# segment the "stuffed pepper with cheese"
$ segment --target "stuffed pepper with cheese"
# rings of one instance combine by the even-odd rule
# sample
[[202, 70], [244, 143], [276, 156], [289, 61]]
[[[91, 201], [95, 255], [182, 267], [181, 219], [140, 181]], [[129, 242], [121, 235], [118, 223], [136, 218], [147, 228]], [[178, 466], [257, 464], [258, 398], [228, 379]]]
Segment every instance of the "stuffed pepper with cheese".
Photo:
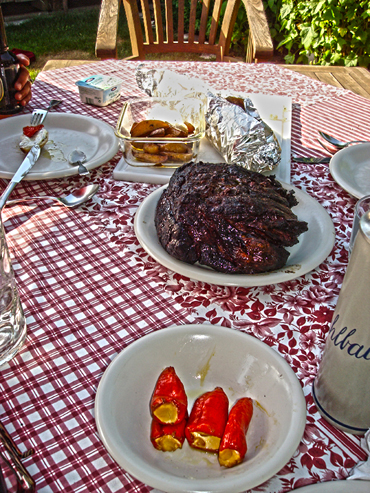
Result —
[[217, 452], [219, 448], [226, 424], [228, 416], [228, 398], [222, 388], [216, 387], [213, 391], [207, 392], [196, 399], [191, 412], [185, 431], [185, 435], [191, 447], [211, 452]]
[[150, 409], [152, 417], [162, 424], [170, 424], [174, 425], [179, 423], [186, 419], [188, 402], [184, 387], [180, 379], [177, 375], [173, 367], [167, 367], [161, 373], [157, 381], [151, 398]]
[[221, 466], [232, 467], [242, 462], [247, 450], [246, 434], [253, 414], [253, 401], [249, 398], [241, 398], [235, 403], [230, 412], [222, 439], [219, 450], [219, 462]]
[[159, 423], [156, 419], [152, 419], [151, 428], [151, 433], [150, 438], [152, 443], [155, 448], [164, 452], [172, 452], [182, 447], [185, 440], [185, 428], [187, 421], [187, 414], [185, 418], [179, 423], [175, 425], [167, 424], [163, 424]]

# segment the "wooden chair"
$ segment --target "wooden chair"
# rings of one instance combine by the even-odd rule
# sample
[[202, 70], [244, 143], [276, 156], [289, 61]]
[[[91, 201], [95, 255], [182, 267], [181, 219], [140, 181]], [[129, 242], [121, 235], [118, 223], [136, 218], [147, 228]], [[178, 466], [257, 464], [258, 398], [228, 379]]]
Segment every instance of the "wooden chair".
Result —
[[[179, 53], [207, 54], [215, 55], [217, 61], [239, 61], [229, 57], [229, 49], [233, 30], [241, 0], [228, 0], [222, 24], [219, 29], [220, 12], [223, 0], [214, 0], [212, 12], [210, 8], [211, 0], [182, 0], [178, 0], [178, 25], [176, 26], [173, 19], [173, 5], [172, 0], [141, 0], [141, 11], [139, 11], [138, 0], [122, 0], [128, 23], [132, 49], [132, 56], [127, 58], [133, 60], [144, 60], [148, 54]], [[249, 26], [249, 35], [246, 62], [268, 61], [273, 56], [273, 45], [263, 6], [262, 0], [242, 0], [246, 9]], [[102, 0], [96, 44], [96, 56], [102, 59], [117, 58], [117, 31], [119, 14], [120, 0]], [[189, 26], [184, 25], [184, 5], [186, 1], [190, 6]], [[198, 3], [202, 4], [199, 22], [199, 30], [196, 30], [197, 15], [196, 8]], [[207, 20], [211, 19], [209, 36], [206, 35]]]

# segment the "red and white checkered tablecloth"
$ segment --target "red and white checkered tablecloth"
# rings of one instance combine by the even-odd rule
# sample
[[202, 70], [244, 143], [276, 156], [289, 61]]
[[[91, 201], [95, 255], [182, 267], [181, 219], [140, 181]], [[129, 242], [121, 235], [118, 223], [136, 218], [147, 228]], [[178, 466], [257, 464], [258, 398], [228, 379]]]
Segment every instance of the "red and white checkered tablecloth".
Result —
[[[0, 369], [0, 419], [22, 449], [35, 447], [35, 454], [24, 462], [37, 483], [38, 493], [70, 492], [150, 492], [150, 488], [131, 477], [112, 460], [98, 437], [94, 417], [94, 397], [102, 374], [112, 360], [123, 348], [144, 335], [171, 325], [211, 323], [245, 331], [270, 345], [289, 362], [301, 382], [307, 402], [307, 423], [304, 436], [295, 455], [278, 474], [252, 491], [283, 493], [311, 483], [345, 479], [353, 465], [366, 457], [358, 438], [336, 430], [320, 417], [313, 402], [311, 388], [348, 261], [348, 247], [355, 200], [332, 180], [327, 165], [292, 164], [291, 182], [314, 197], [331, 214], [336, 230], [336, 242], [330, 256], [314, 271], [295, 280], [277, 285], [251, 288], [217, 286], [191, 280], [168, 270], [157, 263], [141, 248], [134, 234], [133, 219], [138, 206], [159, 185], [113, 181], [112, 172], [121, 157], [121, 153], [86, 177], [21, 183], [13, 193], [14, 197], [44, 194], [59, 195], [88, 181], [99, 183], [101, 188], [92, 201], [75, 210], [43, 204], [24, 204], [6, 208], [3, 217], [21, 298], [27, 318], [28, 334], [25, 346], [11, 362]], [[341, 138], [370, 139], [370, 101], [347, 91], [331, 87], [275, 65], [261, 65], [182, 62], [153, 62], [152, 67], [169, 69], [203, 79], [217, 89], [287, 95], [293, 99], [292, 152], [299, 155], [322, 155], [324, 151], [317, 142], [317, 129], [329, 130]], [[33, 87], [33, 98], [27, 112], [53, 98], [64, 99], [57, 111], [87, 115], [105, 121], [114, 127], [124, 99], [142, 94], [135, 82], [137, 62], [109, 61], [40, 73]], [[75, 81], [94, 73], [115, 74], [123, 80], [121, 100], [103, 108], [81, 104]]]

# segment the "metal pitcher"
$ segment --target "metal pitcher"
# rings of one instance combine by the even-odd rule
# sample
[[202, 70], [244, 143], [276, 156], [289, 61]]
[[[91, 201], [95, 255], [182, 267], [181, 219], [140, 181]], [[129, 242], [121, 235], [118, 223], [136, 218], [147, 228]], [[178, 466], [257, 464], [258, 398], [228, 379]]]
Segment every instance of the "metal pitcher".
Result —
[[366, 212], [360, 220], [360, 227], [354, 245], [328, 335], [319, 369], [313, 385], [313, 396], [318, 409], [321, 415], [334, 426], [346, 432], [357, 435], [365, 433], [370, 427], [370, 276], [370, 212]]

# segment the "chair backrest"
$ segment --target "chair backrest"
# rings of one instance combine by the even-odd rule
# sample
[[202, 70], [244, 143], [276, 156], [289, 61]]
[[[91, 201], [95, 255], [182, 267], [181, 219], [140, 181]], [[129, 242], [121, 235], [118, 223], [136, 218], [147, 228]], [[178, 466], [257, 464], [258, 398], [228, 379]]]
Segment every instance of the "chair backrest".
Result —
[[123, 0], [128, 23], [133, 53], [131, 59], [145, 60], [147, 54], [156, 53], [178, 53], [185, 52], [215, 55], [217, 61], [223, 61], [228, 54], [233, 30], [241, 0], [228, 0], [221, 25], [220, 19], [223, 0], [177, 0], [177, 8], [172, 0], [140, 0], [141, 8], [139, 12], [138, 0]]

